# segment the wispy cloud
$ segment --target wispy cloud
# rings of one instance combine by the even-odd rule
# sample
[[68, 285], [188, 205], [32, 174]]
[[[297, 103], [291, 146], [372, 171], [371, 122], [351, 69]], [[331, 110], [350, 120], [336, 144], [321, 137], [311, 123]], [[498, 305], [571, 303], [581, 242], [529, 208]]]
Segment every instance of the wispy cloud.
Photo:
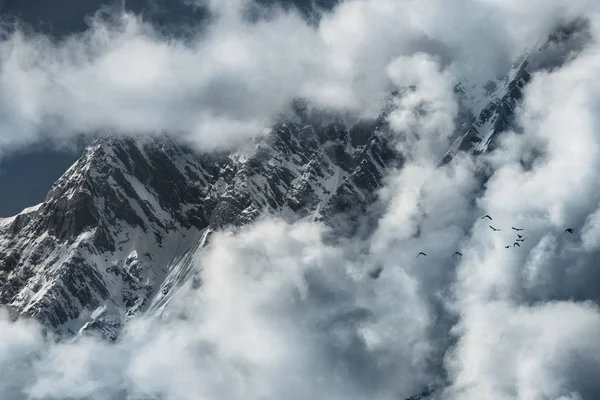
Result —
[[317, 26], [310, 25], [298, 14], [272, 8], [256, 21], [247, 20], [245, 11], [249, 2], [236, 0], [231, 2], [203, 2], [213, 17], [186, 38], [171, 37], [131, 13], [114, 11], [107, 18], [105, 12], [92, 19], [89, 30], [58, 41], [5, 25], [0, 43], [2, 70], [0, 74], [0, 151], [48, 137], [62, 139], [84, 132], [112, 131], [121, 134], [171, 133], [196, 142], [204, 149], [228, 146], [257, 133], [285, 109], [293, 98], [303, 97], [320, 106], [366, 115], [375, 115], [393, 83], [387, 72], [396, 58], [422, 52], [438, 56], [446, 63], [454, 63], [459, 73], [480, 82], [506, 71], [512, 59], [548, 31], [561, 18], [591, 10], [593, 2], [580, 1], [569, 3], [555, 1], [534, 6], [481, 0], [427, 1], [346, 1], [322, 17]]

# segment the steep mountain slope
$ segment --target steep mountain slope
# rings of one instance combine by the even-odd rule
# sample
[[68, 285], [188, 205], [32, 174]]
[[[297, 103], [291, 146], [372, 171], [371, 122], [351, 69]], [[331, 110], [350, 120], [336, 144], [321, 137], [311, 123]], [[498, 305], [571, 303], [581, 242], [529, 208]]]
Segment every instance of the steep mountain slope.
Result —
[[[321, 220], [329, 224], [340, 232], [348, 232], [348, 225], [337, 223], [345, 220], [349, 209], [337, 206], [348, 193], [370, 190], [370, 194], [356, 200], [350, 205], [363, 210], [374, 200], [374, 189], [382, 185], [383, 170], [401, 162], [402, 158], [393, 148], [388, 136], [379, 129], [376, 121], [364, 122], [347, 129], [340, 120], [320, 120], [308, 125], [306, 120], [276, 124], [249, 145], [247, 149], [229, 155], [230, 165], [227, 173], [219, 176], [205, 205], [211, 214], [209, 226], [197, 247], [202, 248], [209, 239], [211, 232], [227, 226], [239, 226], [250, 222], [262, 215], [275, 214], [292, 221], [300, 219]], [[167, 305], [173, 292], [195, 276], [197, 272], [192, 265], [193, 258], [188, 253], [172, 269], [151, 304], [150, 311], [158, 311]], [[348, 182], [355, 181], [350, 192], [345, 189]]]
[[83, 155], [53, 186], [42, 204], [0, 222], [0, 303], [9, 305], [17, 312], [34, 317], [59, 334], [73, 334], [79, 331], [94, 330], [109, 338], [114, 338], [123, 322], [152, 303], [157, 307], [191, 275], [191, 254], [202, 246], [211, 230], [248, 223], [264, 213], [277, 213], [292, 219], [309, 217], [322, 206], [334, 218], [336, 206], [347, 192], [338, 190], [344, 180], [354, 182], [351, 190], [372, 190], [381, 184], [382, 170], [400, 158], [375, 124], [348, 129], [338, 120], [317, 125], [285, 123], [275, 125], [247, 146], [246, 150], [231, 154], [197, 154], [167, 139], [142, 142], [114, 137], [101, 138], [88, 147]]
[[95, 310], [111, 310], [120, 313], [112, 319], [123, 320], [144, 307], [156, 284], [163, 280], [172, 258], [197, 242], [202, 229], [207, 225], [207, 219], [196, 199], [206, 197], [205, 188], [214, 174], [189, 152], [166, 141], [137, 144], [129, 140], [106, 138], [90, 145], [83, 155], [52, 187], [43, 203], [16, 216], [0, 221], [0, 302], [9, 304], [20, 312], [34, 317], [60, 333], [75, 332], [85, 324]]

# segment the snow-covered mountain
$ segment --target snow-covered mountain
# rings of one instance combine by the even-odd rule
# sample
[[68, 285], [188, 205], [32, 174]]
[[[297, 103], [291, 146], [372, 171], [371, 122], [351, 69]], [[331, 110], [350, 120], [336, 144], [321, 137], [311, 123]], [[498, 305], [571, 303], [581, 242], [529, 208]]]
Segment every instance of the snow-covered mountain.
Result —
[[[171, 294], [193, 277], [192, 256], [207, 243], [211, 232], [227, 227], [246, 224], [265, 214], [275, 214], [291, 220], [306, 219], [324, 221], [340, 234], [350, 235], [368, 229], [367, 207], [376, 200], [376, 191], [382, 184], [386, 169], [402, 166], [403, 156], [396, 148], [384, 114], [378, 119], [349, 126], [337, 117], [300, 110], [295, 118], [276, 124], [248, 143], [245, 149], [232, 153], [201, 154], [168, 138], [138, 140], [109, 136], [97, 140], [87, 147], [83, 155], [51, 188], [44, 202], [13, 217], [0, 220], [0, 304], [8, 305], [14, 313], [28, 315], [42, 322], [51, 331], [61, 336], [93, 331], [113, 340], [129, 317], [143, 311], [159, 312], [169, 301]], [[448, 162], [460, 151], [483, 153], [494, 148], [499, 134], [511, 126], [514, 114], [533, 71], [560, 65], [582, 47], [585, 25], [579, 22], [561, 30], [517, 63], [507, 76], [490, 82], [482, 88], [474, 88], [465, 81], [456, 87], [462, 110], [455, 139], [443, 162]]]
[[458, 85], [455, 90], [461, 102], [461, 112], [459, 118], [459, 129], [456, 137], [442, 162], [448, 162], [458, 151], [465, 151], [479, 154], [491, 151], [496, 147], [499, 134], [513, 127], [515, 111], [524, 95], [524, 89], [531, 80], [533, 72], [553, 69], [559, 67], [577, 55], [591, 39], [587, 20], [578, 19], [559, 27], [549, 38], [521, 57], [513, 66], [507, 75], [490, 81], [481, 87], [471, 86], [466, 76]]
[[92, 329], [99, 330], [107, 337], [114, 338], [123, 322], [138, 311], [164, 304], [170, 292], [189, 279], [191, 254], [203, 246], [210, 232], [231, 225], [237, 226], [248, 223], [265, 213], [275, 213], [291, 219], [314, 218], [334, 221], [338, 212], [358, 214], [374, 199], [374, 190], [382, 184], [383, 170], [402, 160], [376, 121], [358, 124], [348, 129], [337, 119], [310, 124], [300, 119], [296, 122], [276, 124], [251, 143], [245, 150], [230, 154], [198, 154], [167, 139], [144, 141], [114, 137], [101, 138], [88, 146], [80, 159], [54, 184], [43, 203], [25, 210], [15, 217], [0, 220], [0, 302], [21, 313], [34, 317], [59, 334], [71, 334]]

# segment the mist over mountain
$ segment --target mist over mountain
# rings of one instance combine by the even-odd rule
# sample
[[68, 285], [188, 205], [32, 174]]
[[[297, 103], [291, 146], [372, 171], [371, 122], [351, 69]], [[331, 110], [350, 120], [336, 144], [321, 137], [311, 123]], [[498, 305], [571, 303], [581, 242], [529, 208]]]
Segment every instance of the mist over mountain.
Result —
[[439, 399], [595, 399], [600, 393], [596, 372], [600, 366], [599, 178], [600, 30], [600, 6], [595, 1], [413, 1], [355, 0], [294, 6], [236, 0], [206, 1], [174, 5], [201, 9], [203, 24], [181, 22], [177, 32], [133, 9], [108, 7], [90, 19], [87, 28], [63, 35], [6, 24], [0, 42], [0, 156], [7, 157], [43, 141], [61, 147], [83, 136], [91, 143], [50, 189], [42, 202], [0, 222], [0, 397], [8, 399]]

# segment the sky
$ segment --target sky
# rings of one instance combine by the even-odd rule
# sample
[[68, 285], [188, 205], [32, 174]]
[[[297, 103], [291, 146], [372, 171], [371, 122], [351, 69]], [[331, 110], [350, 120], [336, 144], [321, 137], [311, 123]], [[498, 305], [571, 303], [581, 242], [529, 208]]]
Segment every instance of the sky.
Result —
[[[331, 242], [326, 227], [318, 223], [291, 223], [277, 218], [263, 219], [236, 232], [218, 232], [194, 260], [203, 282], [200, 288], [184, 287], [163, 318], [135, 317], [120, 341], [112, 345], [88, 337], [60, 343], [45, 340], [40, 327], [30, 321], [10, 322], [6, 315], [0, 316], [0, 361], [0, 397], [20, 399], [302, 399], [403, 399], [435, 384], [434, 399], [524, 399], [578, 400], [600, 398], [600, 317], [597, 261], [600, 253], [600, 83], [600, 6], [597, 1], [435, 0], [404, 1], [346, 0], [314, 24], [293, 12], [256, 9], [250, 22], [245, 1], [205, 2], [213, 20], [200, 31], [173, 38], [127, 13], [96, 20], [88, 32], [57, 42], [44, 36], [10, 33], [0, 47], [6, 61], [0, 76], [0, 89], [10, 88], [15, 95], [10, 103], [0, 93], [0, 116], [12, 112], [0, 141], [6, 155], [43, 139], [60, 144], [84, 132], [110, 129], [134, 136], [168, 132], [205, 150], [235, 146], [286, 109], [287, 101], [301, 96], [320, 106], [365, 117], [378, 112], [392, 86], [406, 90], [387, 119], [407, 162], [401, 169], [389, 171], [372, 212], [379, 216], [373, 235]], [[517, 110], [515, 127], [503, 133], [496, 149], [480, 157], [462, 154], [444, 166], [438, 164], [454, 137], [460, 105], [453, 88], [464, 77], [476, 85], [507, 70], [513, 60], [544, 40], [557, 24], [578, 17], [588, 18], [588, 35], [583, 48], [562, 48], [569, 55], [564, 63], [540, 62]], [[513, 226], [524, 228], [525, 241], [515, 248]], [[372, 281], [367, 271], [382, 266], [381, 278]], [[480, 217], [490, 214], [497, 233]], [[490, 178], [482, 185], [482, 170]], [[543, 54], [552, 59], [552, 47]]]
[[26, 207], [36, 204], [44, 200], [46, 194], [52, 185], [73, 163], [79, 156], [79, 152], [75, 150], [56, 150], [43, 147], [41, 148], [33, 148], [13, 153], [5, 157], [0, 164], [0, 187], [2, 191], [0, 198], [0, 216], [5, 217], [17, 214]]
[[[0, 198], [0, 217], [6, 217], [16, 214], [26, 207], [39, 203], [43, 200], [49, 188], [60, 176], [79, 156], [79, 150], [58, 150], [51, 146], [38, 146], [17, 151], [0, 159], [0, 187], [2, 191]], [[4, 16], [12, 14], [18, 15], [20, 19], [33, 25], [38, 29], [50, 32], [58, 30], [58, 34], [80, 31], [85, 29], [84, 16], [88, 13], [95, 11], [97, 6], [94, 2], [74, 1], [63, 1], [62, 8], [45, 1], [25, 2], [14, 0], [5, 0], [0, 7], [0, 13]]]

